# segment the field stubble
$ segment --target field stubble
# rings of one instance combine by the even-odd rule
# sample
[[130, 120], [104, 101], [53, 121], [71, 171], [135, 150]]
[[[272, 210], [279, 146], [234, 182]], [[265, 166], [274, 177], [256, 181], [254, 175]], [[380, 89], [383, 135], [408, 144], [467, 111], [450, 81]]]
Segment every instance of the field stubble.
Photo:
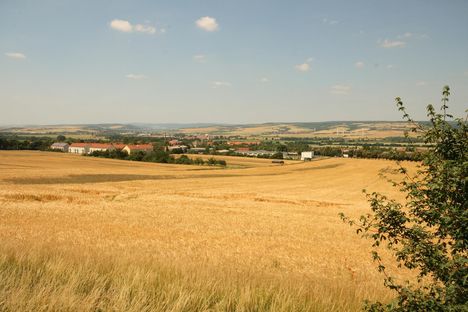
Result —
[[398, 196], [378, 174], [380, 169], [394, 165], [390, 162], [378, 160], [328, 159], [308, 163], [290, 162], [283, 166], [275, 166], [268, 160], [230, 158], [228, 163], [245, 169], [213, 169], [206, 167], [154, 164], [91, 158], [55, 153], [25, 152], [0, 152], [0, 292], [0, 310], [53, 310], [188, 311], [348, 311], [359, 310], [364, 299], [389, 299], [391, 294], [382, 286], [382, 278], [376, 271], [369, 254], [369, 243], [360, 239], [351, 228], [341, 222], [338, 216], [339, 211], [355, 217], [369, 210], [361, 190], [367, 188]]

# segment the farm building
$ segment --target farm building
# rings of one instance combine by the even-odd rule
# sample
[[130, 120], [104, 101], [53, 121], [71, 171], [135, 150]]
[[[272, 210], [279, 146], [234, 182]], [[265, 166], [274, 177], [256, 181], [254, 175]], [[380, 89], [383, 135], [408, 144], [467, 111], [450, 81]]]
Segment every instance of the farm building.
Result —
[[299, 159], [299, 154], [296, 152], [285, 152], [281, 153], [283, 154], [283, 159], [290, 159], [292, 160], [297, 159], [295, 160]]
[[175, 146], [171, 146], [167, 147], [167, 150], [170, 152], [181, 152], [185, 153], [187, 151], [188, 147], [189, 146], [183, 145], [173, 145]]
[[301, 155], [301, 160], [304, 161], [308, 161], [312, 160], [312, 159], [314, 156], [314, 152], [312, 151], [305, 151], [307, 152], [302, 152]]
[[110, 151], [115, 149], [115, 148], [112, 144], [104, 143], [90, 143], [89, 146], [89, 153], [91, 153], [95, 151]]
[[169, 143], [168, 141], [169, 145], [174, 146], [183, 144], [182, 143], [182, 142], [176, 139], [172, 139], [174, 140], [170, 140]]
[[68, 152], [69, 148], [69, 144], [65, 143], [61, 143], [58, 142], [51, 144], [50, 148], [54, 150], [59, 150], [63, 152]]
[[121, 149], [125, 148], [126, 144], [120, 143], [112, 143], [113, 147], [117, 150], [123, 150]]
[[153, 151], [153, 145], [149, 144], [140, 144], [136, 145], [127, 145], [121, 150], [127, 152], [129, 155], [133, 153], [141, 151], [144, 152], [149, 152]]
[[78, 154], [88, 154], [89, 152], [89, 143], [72, 143], [69, 147], [69, 153]]

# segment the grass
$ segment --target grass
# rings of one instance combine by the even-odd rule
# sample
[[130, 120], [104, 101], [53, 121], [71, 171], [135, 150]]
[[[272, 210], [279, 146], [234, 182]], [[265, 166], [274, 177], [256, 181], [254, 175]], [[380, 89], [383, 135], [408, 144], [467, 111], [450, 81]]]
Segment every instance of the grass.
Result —
[[0, 277], [2, 281], [0, 285], [0, 309], [12, 311], [179, 311], [328, 311], [332, 310], [341, 311], [358, 309], [361, 303], [353, 290], [353, 284], [349, 282], [345, 285], [335, 286], [325, 289], [312, 281], [306, 283], [289, 279], [277, 278], [254, 272], [217, 271], [209, 268], [195, 268], [188, 266], [161, 264], [154, 261], [125, 261], [111, 257], [89, 256], [84, 259], [80, 255], [60, 254], [53, 250], [19, 252], [15, 247], [11, 251], [3, 247], [0, 259]]
[[[369, 244], [358, 237], [353, 230], [339, 220], [339, 211], [355, 217], [369, 210], [361, 189], [366, 188], [398, 196], [378, 174], [379, 170], [393, 164], [382, 160], [344, 159], [328, 159], [305, 163], [291, 162], [282, 166], [274, 166], [270, 160], [255, 159], [247, 165], [244, 159], [230, 158], [229, 163], [242, 163], [244, 169], [200, 170], [195, 166], [155, 164], [92, 158], [56, 153], [6, 151], [0, 155], [0, 311], [307, 311], [358, 311], [364, 299], [390, 300], [391, 294], [382, 286], [382, 279], [371, 260]], [[397, 276], [406, 277], [401, 271]]]

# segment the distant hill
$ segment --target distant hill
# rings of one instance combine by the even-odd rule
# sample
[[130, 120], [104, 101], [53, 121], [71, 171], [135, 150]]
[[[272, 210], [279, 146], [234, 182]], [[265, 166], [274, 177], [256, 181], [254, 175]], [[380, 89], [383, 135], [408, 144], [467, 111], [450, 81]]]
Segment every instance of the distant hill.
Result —
[[252, 124], [186, 123], [131, 123], [127, 124], [116, 123], [70, 125], [31, 125], [0, 128], [0, 134], [5, 133], [20, 135], [72, 135], [76, 137], [84, 136], [89, 137], [97, 137], [110, 134], [124, 134], [128, 135], [168, 133], [199, 134], [256, 137], [294, 137], [298, 138], [305, 137], [364, 137], [375, 138], [403, 136], [405, 130], [409, 129], [408, 123], [399, 121], [329, 121], [325, 122], [276, 122]]

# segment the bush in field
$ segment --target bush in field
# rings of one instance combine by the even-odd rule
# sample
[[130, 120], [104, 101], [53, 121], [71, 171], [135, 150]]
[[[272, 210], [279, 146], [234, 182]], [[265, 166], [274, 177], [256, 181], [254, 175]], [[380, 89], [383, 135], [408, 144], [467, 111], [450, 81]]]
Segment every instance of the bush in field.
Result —
[[283, 159], [283, 154], [282, 152], [278, 152], [276, 153], [269, 157], [272, 159]]
[[[373, 241], [373, 258], [378, 264], [378, 270], [385, 275], [384, 285], [397, 293], [395, 300], [387, 304], [378, 302], [365, 304], [368, 311], [468, 311], [468, 134], [467, 119], [455, 119], [447, 113], [450, 90], [447, 85], [443, 90], [441, 113], [437, 113], [432, 104], [427, 107], [430, 124], [428, 128], [415, 123], [408, 115], [400, 98], [396, 98], [398, 109], [403, 112], [403, 117], [413, 125], [413, 131], [422, 131], [424, 141], [431, 147], [424, 157], [417, 173], [413, 175], [408, 173], [406, 169], [400, 166], [400, 172], [403, 176], [402, 181], [392, 181], [393, 185], [399, 188], [406, 196], [406, 200], [403, 204], [376, 192], [366, 194], [373, 212], [363, 216], [357, 221], [350, 220], [341, 214], [342, 219], [357, 227], [357, 232]], [[391, 250], [395, 256], [399, 266], [416, 271], [418, 278], [414, 281], [398, 281], [390, 276], [377, 250], [381, 243]]]
[[146, 153], [142, 151], [138, 151], [134, 152], [129, 155], [128, 156], [128, 160], [137, 161], [142, 161], [146, 155]]
[[143, 161], [148, 162], [165, 163], [169, 163], [173, 162], [173, 158], [170, 155], [170, 154], [164, 151], [160, 150], [155, 150], [155, 151], [147, 153], [143, 158]]
[[194, 163], [192, 159], [191, 159], [187, 156], [185, 155], [181, 155], [180, 157], [176, 159], [175, 163], [180, 164], [192, 164]]
[[209, 165], [215, 165], [217, 164], [217, 160], [215, 158], [212, 157], [210, 158], [205, 162]]
[[196, 158], [195, 158], [193, 162], [194, 162], [195, 165], [204, 165], [205, 162], [204, 162], [202, 158], [198, 157]]

